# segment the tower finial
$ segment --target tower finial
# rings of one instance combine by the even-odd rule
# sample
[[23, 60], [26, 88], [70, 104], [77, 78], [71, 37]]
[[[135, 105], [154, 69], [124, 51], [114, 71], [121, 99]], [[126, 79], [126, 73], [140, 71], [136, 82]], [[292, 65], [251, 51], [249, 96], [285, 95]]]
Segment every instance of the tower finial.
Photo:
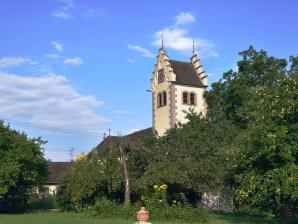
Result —
[[164, 34], [162, 34], [161, 38], [162, 36], [162, 47], [160, 48], [164, 49]]
[[193, 46], [192, 51], [193, 56], [195, 53], [195, 40], [193, 40], [193, 44], [192, 48]]

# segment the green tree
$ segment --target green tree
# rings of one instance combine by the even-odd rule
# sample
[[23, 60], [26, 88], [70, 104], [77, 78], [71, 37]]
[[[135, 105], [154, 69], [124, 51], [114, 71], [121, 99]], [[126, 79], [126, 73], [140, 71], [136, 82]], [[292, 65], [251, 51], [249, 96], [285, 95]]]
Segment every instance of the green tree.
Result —
[[228, 72], [224, 73], [222, 79], [218, 82], [213, 83], [211, 90], [206, 93], [205, 96], [207, 100], [208, 108], [208, 116], [210, 120], [220, 120], [227, 119], [233, 122], [238, 128], [246, 128], [249, 121], [237, 113], [238, 109], [242, 107], [250, 98], [249, 92], [254, 88], [258, 86], [267, 86], [273, 88], [281, 77], [284, 77], [287, 71], [286, 68], [288, 62], [284, 59], [278, 59], [274, 57], [269, 57], [265, 51], [256, 51], [251, 45], [248, 50], [240, 52], [239, 55], [242, 56], [242, 60], [238, 61], [238, 71], [229, 70]]
[[264, 50], [257, 51], [251, 46], [248, 50], [240, 52], [241, 60], [237, 63], [238, 71], [229, 71], [225, 73], [220, 81], [212, 84], [212, 89], [206, 95], [209, 110], [208, 119], [212, 122], [227, 120], [231, 122], [238, 128], [238, 132], [233, 143], [235, 150], [229, 152], [231, 157], [230, 172], [230, 179], [235, 188], [236, 200], [239, 205], [248, 205], [274, 215], [280, 215], [282, 210], [287, 210], [297, 207], [297, 191], [298, 187], [297, 178], [297, 117], [298, 113], [297, 104], [297, 95], [298, 57], [290, 57], [291, 64], [288, 69], [288, 60], [268, 56]]
[[95, 157], [89, 158], [87, 156], [81, 157], [72, 163], [70, 170], [64, 178], [58, 190], [57, 198], [60, 205], [67, 209], [79, 209], [87, 205], [94, 205], [95, 201], [100, 199], [121, 200], [123, 196], [122, 189], [123, 191], [123, 174], [115, 153], [116, 152], [110, 149], [108, 155], [104, 158], [99, 159]]
[[7, 212], [12, 212], [26, 209], [27, 200], [30, 196], [35, 193], [37, 189], [43, 185], [47, 177], [48, 172], [47, 169], [47, 162], [43, 157], [43, 151], [42, 146], [45, 142], [40, 139], [42, 138], [28, 138], [25, 133], [20, 133], [10, 128], [10, 126], [6, 126], [1, 120], [0, 125], [0, 211]]
[[251, 122], [249, 126], [244, 132], [240, 144], [240, 151], [235, 168], [236, 194], [237, 198], [240, 203], [259, 208], [272, 214], [277, 214], [292, 215], [284, 213], [292, 210], [297, 207], [298, 203], [298, 109], [298, 85], [296, 80], [286, 76], [278, 80], [274, 88], [266, 87], [266, 86], [253, 89], [250, 94], [251, 100], [238, 112], [244, 117]]
[[133, 167], [129, 170], [137, 170], [137, 180], [134, 187], [140, 194], [149, 190], [148, 194], [152, 194], [152, 186], [156, 185], [165, 184], [168, 186], [168, 196], [176, 199], [174, 194], [178, 195], [181, 193], [185, 194], [192, 203], [198, 202], [200, 194], [204, 192], [217, 191], [223, 187], [225, 178], [227, 174], [228, 159], [226, 151], [232, 150], [231, 143], [235, 134], [235, 129], [231, 122], [222, 121], [224, 122], [211, 123], [206, 119], [202, 119], [198, 114], [190, 113], [186, 116], [190, 121], [186, 124], [180, 124], [175, 128], [169, 130], [165, 136], [157, 138], [149, 139], [148, 142], [136, 149], [131, 151], [131, 162]]

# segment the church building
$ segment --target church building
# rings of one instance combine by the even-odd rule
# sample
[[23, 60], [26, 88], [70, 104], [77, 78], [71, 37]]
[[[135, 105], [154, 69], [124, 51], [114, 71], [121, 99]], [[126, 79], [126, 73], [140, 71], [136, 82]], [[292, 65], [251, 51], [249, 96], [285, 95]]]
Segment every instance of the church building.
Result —
[[200, 60], [193, 50], [193, 54], [189, 62], [176, 61], [169, 58], [163, 47], [158, 51], [157, 62], [154, 67], [153, 76], [151, 80], [152, 100], [152, 107], [153, 117], [152, 122], [153, 128], [153, 132], [162, 137], [168, 129], [175, 127], [176, 124], [181, 123], [185, 123], [188, 121], [185, 117], [187, 112], [191, 109], [196, 113], [205, 116], [207, 111], [207, 106], [203, 95], [207, 87], [207, 76], [201, 65]]

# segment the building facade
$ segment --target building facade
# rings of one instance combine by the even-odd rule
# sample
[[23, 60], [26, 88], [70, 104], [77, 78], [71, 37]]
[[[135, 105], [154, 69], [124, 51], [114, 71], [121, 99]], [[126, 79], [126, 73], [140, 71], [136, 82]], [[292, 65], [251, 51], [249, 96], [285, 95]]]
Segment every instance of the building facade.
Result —
[[197, 54], [194, 53], [189, 62], [176, 61], [169, 58], [164, 48], [161, 48], [157, 57], [157, 62], [155, 65], [151, 81], [152, 100], [153, 118], [153, 131], [159, 136], [163, 136], [168, 129], [175, 127], [176, 124], [181, 123], [186, 123], [187, 119], [185, 117], [187, 111], [192, 110], [196, 113], [205, 116], [207, 111], [207, 105], [204, 99], [203, 95], [206, 90], [208, 82], [208, 78], [203, 69]]

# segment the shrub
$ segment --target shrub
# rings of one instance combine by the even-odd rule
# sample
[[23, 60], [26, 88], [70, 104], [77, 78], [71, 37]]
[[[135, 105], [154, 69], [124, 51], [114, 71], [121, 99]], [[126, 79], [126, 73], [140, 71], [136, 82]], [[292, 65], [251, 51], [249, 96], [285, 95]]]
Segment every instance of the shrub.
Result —
[[90, 207], [89, 211], [91, 210], [93, 214], [93, 215], [97, 215], [103, 217], [113, 217], [119, 208], [118, 207], [116, 203], [112, 201], [105, 199], [100, 199], [102, 200], [97, 200], [94, 206]]
[[4, 197], [0, 196], [0, 212], [7, 213], [16, 213], [23, 212], [26, 210], [27, 206], [26, 198], [24, 196], [20, 195], [5, 195]]
[[50, 195], [44, 198], [36, 198], [30, 201], [29, 200], [28, 206], [30, 210], [46, 210], [50, 209], [59, 208], [57, 201], [55, 196]]
[[[160, 203], [153, 206], [153, 202], [150, 206], [148, 203], [147, 209], [150, 213], [150, 219], [157, 220], [157, 219], [162, 220], [178, 220], [195, 221], [193, 220], [200, 221], [206, 221], [207, 217], [207, 211], [200, 206], [194, 207], [188, 204], [183, 206], [182, 204], [169, 206], [169, 205]], [[106, 199], [102, 199], [96, 201], [95, 205], [89, 206], [84, 207], [81, 211], [89, 215], [94, 216], [98, 216], [106, 218], [111, 217], [132, 218], [136, 218], [136, 213], [140, 210], [141, 204], [134, 204], [130, 206], [126, 206], [122, 204], [118, 204], [112, 201]]]

